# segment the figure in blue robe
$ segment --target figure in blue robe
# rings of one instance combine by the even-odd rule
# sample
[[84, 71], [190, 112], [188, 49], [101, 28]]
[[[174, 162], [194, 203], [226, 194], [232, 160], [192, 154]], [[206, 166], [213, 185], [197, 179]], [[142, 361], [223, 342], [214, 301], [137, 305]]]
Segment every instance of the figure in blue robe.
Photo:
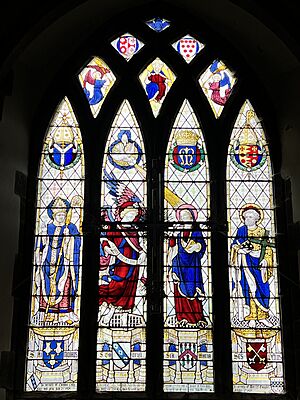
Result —
[[[169, 263], [171, 267], [174, 289], [174, 300], [176, 316], [179, 324], [183, 326], [205, 326], [207, 323], [203, 311], [202, 298], [205, 297], [205, 291], [202, 273], [201, 260], [206, 251], [206, 243], [200, 230], [193, 231], [188, 228], [179, 232], [176, 236], [170, 238], [169, 243], [169, 255], [171, 259]], [[178, 211], [178, 220], [195, 221], [195, 210], [184, 208]], [[188, 207], [188, 205], [183, 206], [181, 207]]]
[[39, 293], [39, 311], [44, 312], [46, 320], [53, 320], [52, 314], [67, 314], [66, 321], [70, 323], [74, 322], [78, 319], [74, 312], [74, 304], [75, 298], [78, 288], [80, 257], [81, 238], [77, 227], [69, 221], [67, 216], [70, 208], [69, 202], [60, 198], [57, 198], [48, 205], [48, 215], [53, 221], [47, 225], [47, 237], [39, 237], [39, 242], [37, 246], [38, 259], [37, 266], [40, 278]]
[[240, 273], [233, 284], [233, 289], [237, 292], [235, 296], [244, 298], [244, 304], [248, 307], [246, 311], [250, 313], [244, 317], [244, 308], [240, 303], [239, 308], [240, 320], [251, 321], [250, 325], [253, 326], [253, 321], [259, 321], [268, 326], [270, 294], [270, 287], [269, 280], [272, 275], [273, 257], [272, 247], [275, 247], [270, 242], [268, 238], [268, 232], [263, 228], [257, 225], [260, 216], [259, 211], [253, 208], [248, 208], [242, 214], [245, 224], [238, 229], [236, 236], [231, 245], [231, 265], [236, 267]]
[[101, 89], [103, 89], [102, 88], [106, 82], [106, 80], [96, 79], [94, 85], [94, 91], [93, 96], [91, 96], [90, 91], [86, 88], [84, 88], [84, 92], [87, 98], [90, 105], [95, 105], [99, 103], [104, 97], [104, 96]]

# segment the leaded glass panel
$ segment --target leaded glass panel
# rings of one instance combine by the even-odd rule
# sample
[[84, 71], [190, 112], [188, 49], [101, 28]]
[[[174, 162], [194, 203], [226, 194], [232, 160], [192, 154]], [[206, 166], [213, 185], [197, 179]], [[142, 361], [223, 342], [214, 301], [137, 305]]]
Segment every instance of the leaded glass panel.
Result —
[[125, 58], [128, 62], [144, 45], [141, 41], [129, 33], [126, 33], [117, 38], [113, 41], [111, 43], [113, 47], [117, 50], [119, 54]]
[[185, 36], [173, 43], [172, 46], [183, 58], [187, 63], [190, 63], [204, 47], [204, 44], [203, 44], [199, 41], [190, 35], [185, 35]]
[[111, 70], [105, 62], [101, 59], [95, 56], [82, 70], [78, 76], [81, 85], [90, 107], [92, 113], [94, 118], [96, 118], [107, 95], [115, 82], [116, 78]]
[[147, 68], [140, 74], [139, 78], [141, 83], [144, 88], [151, 106], [151, 108], [155, 117], [159, 114], [162, 104], [171, 87], [175, 81], [176, 77], [170, 68], [162, 61], [157, 57], [153, 62], [149, 64]]
[[29, 332], [28, 336], [25, 391], [76, 391], [77, 381], [81, 280], [82, 250], [82, 231], [84, 180], [84, 164], [82, 140], [78, 124], [68, 99], [64, 98], [56, 111], [45, 136], [39, 171], [36, 216], [31, 305], [29, 321]]
[[170, 228], [165, 232], [164, 251], [164, 392], [209, 392], [214, 390], [212, 327], [212, 300], [210, 233], [208, 222], [210, 212], [208, 163], [205, 144], [202, 132], [196, 117], [188, 101], [185, 100], [177, 117], [169, 139], [165, 167], [165, 221], [170, 223]]
[[230, 313], [232, 333], [233, 387], [235, 392], [260, 393], [284, 393], [282, 354], [282, 343], [277, 260], [276, 237], [271, 160], [264, 131], [260, 122], [248, 99], [241, 108], [232, 133], [229, 149], [227, 169], [227, 183], [229, 234], [229, 268], [231, 303], [231, 309]]
[[223, 62], [217, 59], [208, 67], [204, 73], [200, 76], [199, 83], [213, 111], [216, 118], [219, 118], [228, 99], [232, 92], [233, 87], [236, 81], [234, 74]]
[[144, 147], [141, 133], [134, 114], [127, 100], [125, 100], [117, 113], [108, 138], [104, 157], [102, 173], [101, 217], [99, 285], [99, 302], [96, 379], [96, 391], [144, 391], [146, 381], [146, 303], [147, 249], [147, 233], [143, 223], [146, 217], [147, 190], [146, 179], [146, 164]]
[[170, 26], [170, 21], [167, 20], [162, 18], [157, 17], [150, 20], [145, 23], [149, 26], [149, 27], [157, 32], [161, 32], [166, 29]]

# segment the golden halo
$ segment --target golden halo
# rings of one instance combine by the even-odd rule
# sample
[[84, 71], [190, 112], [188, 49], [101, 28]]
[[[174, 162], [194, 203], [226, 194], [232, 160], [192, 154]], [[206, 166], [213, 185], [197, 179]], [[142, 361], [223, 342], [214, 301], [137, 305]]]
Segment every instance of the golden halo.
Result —
[[251, 209], [253, 209], [258, 212], [260, 217], [256, 224], [258, 224], [262, 222], [264, 218], [264, 214], [262, 209], [261, 208], [261, 207], [256, 204], [252, 203], [247, 203], [240, 209], [239, 214], [241, 222], [244, 223], [243, 214], [246, 210]]

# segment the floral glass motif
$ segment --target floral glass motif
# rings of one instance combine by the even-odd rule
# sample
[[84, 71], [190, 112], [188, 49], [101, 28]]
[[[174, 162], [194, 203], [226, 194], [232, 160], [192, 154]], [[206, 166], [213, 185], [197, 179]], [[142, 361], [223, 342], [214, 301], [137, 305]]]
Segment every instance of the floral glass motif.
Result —
[[157, 32], [161, 32], [170, 26], [170, 21], [158, 17], [151, 20], [146, 22], [146, 23], [149, 27]]
[[263, 128], [250, 102], [247, 100], [242, 107], [235, 124], [230, 141], [227, 168], [227, 195], [229, 230], [229, 270], [231, 301], [231, 311], [233, 375], [233, 388], [234, 392], [257, 393], [285, 393], [284, 383], [282, 346], [277, 253], [275, 237], [276, 231], [275, 223], [271, 160]]
[[165, 63], [158, 58], [156, 58], [153, 62], [149, 64], [147, 68], [140, 74], [139, 78], [145, 90], [151, 106], [151, 108], [155, 117], [158, 115], [162, 104], [167, 94], [174, 82], [176, 78], [175, 74], [172, 71]]
[[112, 42], [111, 43], [113, 47], [117, 50], [119, 54], [125, 58], [128, 62], [144, 45], [142, 42], [132, 35], [128, 33], [122, 35], [116, 39]]
[[45, 136], [39, 171], [36, 216], [31, 305], [29, 320], [25, 386], [25, 391], [74, 391], [77, 387], [77, 382], [81, 278], [82, 250], [82, 231], [84, 180], [84, 163], [82, 141], [79, 127], [68, 99], [64, 98], [56, 111]]
[[189, 35], [187, 35], [172, 44], [172, 46], [184, 59], [187, 63], [190, 63], [200, 51], [204, 48], [204, 44], [203, 44], [193, 37]]
[[141, 133], [133, 112], [128, 101], [124, 100], [115, 118], [108, 138], [103, 162], [102, 177], [101, 211], [102, 225], [100, 237], [99, 298], [96, 380], [96, 390], [100, 392], [105, 391], [144, 391], [146, 379], [146, 274], [147, 234], [143, 226], [146, 216], [147, 193], [145, 152]]
[[164, 251], [164, 392], [210, 392], [214, 390], [212, 326], [212, 305], [211, 258], [210, 232], [208, 221], [210, 214], [209, 174], [205, 143], [201, 129], [189, 102], [185, 100], [180, 110], [171, 133], [166, 156], [164, 188], [165, 196], [165, 221], [171, 223], [171, 227], [165, 232]]
[[231, 93], [236, 80], [233, 73], [227, 67], [223, 62], [219, 60], [215, 60], [200, 77], [199, 83], [204, 93], [207, 98], [216, 118], [220, 116], [227, 101]]
[[110, 90], [114, 83], [116, 79], [112, 71], [103, 60], [95, 56], [82, 70], [78, 76], [81, 85], [88, 101], [94, 118], [96, 118], [102, 106], [103, 102]]

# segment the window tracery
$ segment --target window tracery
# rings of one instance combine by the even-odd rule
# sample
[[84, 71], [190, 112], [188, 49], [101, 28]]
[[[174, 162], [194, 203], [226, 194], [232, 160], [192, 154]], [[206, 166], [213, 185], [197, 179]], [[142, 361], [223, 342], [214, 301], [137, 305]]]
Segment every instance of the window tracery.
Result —
[[[147, 178], [146, 158], [147, 154], [143, 140], [143, 121], [135, 116], [133, 103], [125, 99], [112, 122], [106, 145], [101, 175], [101, 194], [99, 222], [100, 236], [98, 298], [99, 306], [97, 344], [96, 391], [124, 391], [137, 392], [146, 390], [146, 330], [148, 306], [146, 300], [148, 255], [152, 253], [147, 245], [149, 226], [147, 207], [151, 202], [147, 196], [153, 189]], [[166, 155], [164, 180], [160, 182], [160, 190], [164, 192], [164, 222], [170, 225], [162, 231], [163, 247], [163, 279], [160, 285], [164, 288], [163, 315], [163, 386], [165, 392], [213, 392], [216, 373], [213, 363], [214, 344], [213, 331], [211, 238], [210, 177], [205, 139], [209, 141], [209, 132], [202, 133], [198, 119], [189, 101], [185, 99], [171, 130]], [[229, 318], [232, 324], [233, 392], [283, 393], [284, 389], [279, 298], [275, 238], [275, 225], [271, 162], [264, 132], [250, 103], [246, 101], [237, 119], [230, 141], [227, 172], [230, 301], [231, 309]], [[82, 141], [78, 125], [69, 102], [66, 98], [58, 108], [45, 139], [39, 178], [35, 253], [26, 382], [26, 391], [54, 390], [59, 391], [76, 390], [78, 346], [81, 261], [83, 244], [82, 225], [83, 213], [84, 165]], [[168, 61], [164, 62], [154, 54], [155, 59], [136, 78], [141, 83], [155, 118], [166, 116], [161, 105], [169, 97], [176, 95], [176, 67]], [[238, 77], [219, 59], [211, 59], [205, 70], [200, 71], [199, 82], [216, 120], [220, 117]], [[111, 88], [118, 83], [112, 71], [100, 57], [94, 57], [80, 72], [79, 79], [94, 119], [102, 118], [101, 109]], [[194, 33], [170, 44], [189, 65], [198, 59], [204, 46]], [[110, 43], [126, 61], [134, 62], [133, 56], [148, 45], [130, 34], [124, 34]], [[149, 22], [154, 34], [160, 33], [169, 26], [169, 21], [157, 18]], [[185, 55], [183, 46], [194, 44], [190, 58]], [[37, 326], [37, 310], [41, 315]]]

